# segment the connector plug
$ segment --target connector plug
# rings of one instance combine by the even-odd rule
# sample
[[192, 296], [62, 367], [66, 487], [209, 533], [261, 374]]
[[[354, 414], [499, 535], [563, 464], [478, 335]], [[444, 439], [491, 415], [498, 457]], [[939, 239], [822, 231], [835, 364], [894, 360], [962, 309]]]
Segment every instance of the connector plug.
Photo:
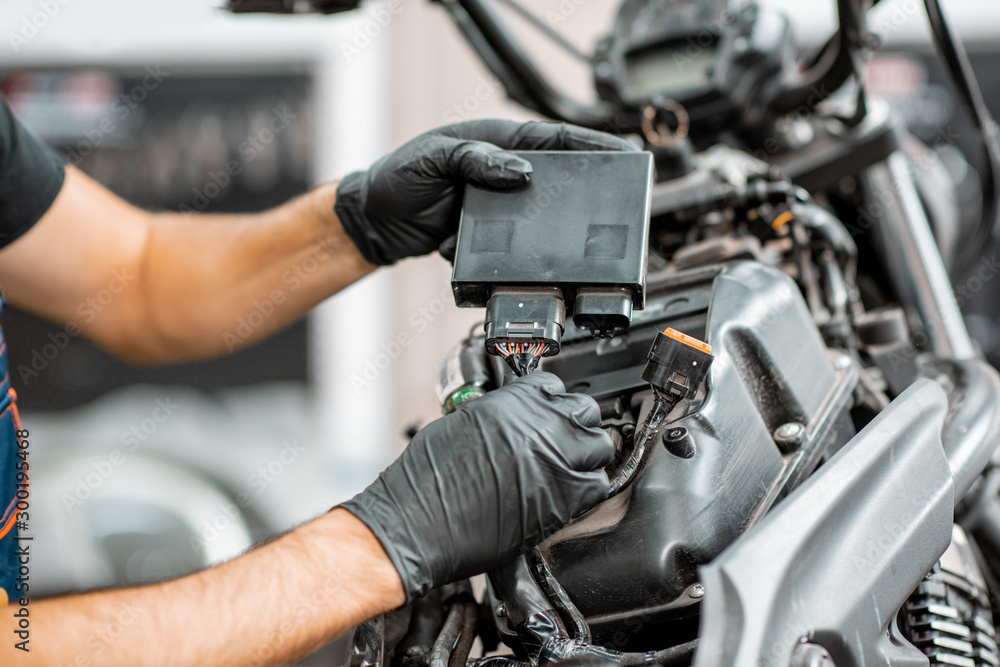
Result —
[[680, 400], [693, 397], [707, 377], [713, 359], [711, 345], [668, 327], [664, 332], [658, 332], [647, 357], [647, 363], [640, 376], [666, 396], [667, 400], [675, 404]]
[[541, 357], [557, 354], [560, 348], [561, 337], [564, 329], [565, 305], [561, 291], [557, 288], [495, 288], [487, 304], [485, 326], [485, 347], [489, 353], [501, 356], [518, 375], [524, 375], [537, 369]]

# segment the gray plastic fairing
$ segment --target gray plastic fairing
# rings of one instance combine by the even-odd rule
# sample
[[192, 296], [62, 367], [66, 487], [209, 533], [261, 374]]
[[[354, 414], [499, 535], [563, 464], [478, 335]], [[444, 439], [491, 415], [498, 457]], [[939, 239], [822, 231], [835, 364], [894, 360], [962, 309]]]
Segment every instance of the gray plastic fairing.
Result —
[[806, 640], [825, 647], [839, 667], [870, 665], [927, 665], [926, 658], [909, 644], [893, 639], [888, 627], [907, 596], [947, 548], [952, 532], [954, 493], [951, 470], [941, 438], [949, 408], [947, 397], [938, 384], [922, 378], [900, 395], [856, 437], [775, 508], [754, 528], [699, 571], [706, 590], [702, 612], [701, 640], [695, 667], [746, 665], [789, 665], [796, 643]]
[[[926, 658], [894, 633], [893, 620], [899, 607], [950, 543], [954, 507], [980, 477], [1000, 443], [1000, 374], [983, 360], [937, 360], [923, 365], [923, 377], [902, 393], [836, 455], [777, 506], [760, 523], [699, 572], [706, 591], [702, 612], [701, 643], [695, 666], [788, 664], [794, 644], [804, 638], [827, 649], [839, 667], [872, 664], [927, 665]], [[970, 511], [978, 531], [990, 512], [979, 506]]]

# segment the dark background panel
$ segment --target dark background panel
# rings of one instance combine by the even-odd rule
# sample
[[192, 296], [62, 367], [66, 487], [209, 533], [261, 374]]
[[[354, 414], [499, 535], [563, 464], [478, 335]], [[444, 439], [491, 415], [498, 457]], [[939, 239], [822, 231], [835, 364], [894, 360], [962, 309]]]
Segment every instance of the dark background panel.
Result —
[[[159, 71], [118, 72], [97, 69], [12, 71], [0, 75], [0, 88], [23, 121], [67, 159], [130, 202], [151, 210], [199, 212], [252, 212], [275, 206], [308, 189], [312, 157], [313, 124], [309, 75], [300, 71], [214, 75], [165, 67]], [[65, 329], [7, 305], [1, 319], [8, 342], [11, 378], [23, 409], [60, 410], [87, 403], [117, 388], [134, 384], [186, 385], [207, 390], [249, 384], [283, 381], [308, 382], [307, 324], [304, 319], [265, 342], [213, 361], [157, 367], [123, 363], [78, 336], [68, 336]]]

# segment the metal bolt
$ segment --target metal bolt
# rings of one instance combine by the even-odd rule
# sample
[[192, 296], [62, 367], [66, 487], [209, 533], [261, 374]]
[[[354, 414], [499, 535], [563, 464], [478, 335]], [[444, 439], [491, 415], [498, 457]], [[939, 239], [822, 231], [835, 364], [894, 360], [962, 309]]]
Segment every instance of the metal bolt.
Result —
[[806, 430], [803, 424], [796, 422], [790, 422], [782, 425], [775, 430], [773, 437], [780, 450], [787, 453], [796, 449], [800, 446], [805, 439], [806, 435]]
[[495, 611], [495, 615], [502, 618], [507, 616], [506, 606], [502, 603], [497, 606]]
[[689, 597], [696, 599], [702, 598], [705, 594], [705, 587], [699, 583], [692, 586], [689, 591]]
[[681, 458], [687, 459], [692, 458], [695, 454], [694, 440], [690, 437], [686, 428], [681, 426], [667, 429], [663, 434], [662, 441], [664, 446], [670, 453]]
[[851, 363], [850, 358], [845, 355], [840, 355], [835, 359], [834, 364], [834, 368], [837, 370], [843, 370], [849, 367]]
[[596, 73], [598, 77], [603, 78], [610, 78], [613, 74], [613, 68], [608, 62], [602, 62], [597, 65], [596, 69]]
[[835, 663], [827, 650], [823, 647], [811, 642], [803, 636], [793, 650], [790, 663], [792, 667], [835, 667]]

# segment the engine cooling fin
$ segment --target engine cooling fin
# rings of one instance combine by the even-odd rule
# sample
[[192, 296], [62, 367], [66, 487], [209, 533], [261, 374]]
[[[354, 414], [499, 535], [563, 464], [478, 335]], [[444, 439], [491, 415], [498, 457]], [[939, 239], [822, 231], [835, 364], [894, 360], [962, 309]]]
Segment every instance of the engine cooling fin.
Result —
[[1000, 663], [995, 629], [986, 592], [963, 576], [943, 569], [938, 565], [917, 588], [907, 601], [902, 610], [904, 630], [909, 640], [928, 657], [931, 665], [946, 665], [952, 667], [999, 667]]

